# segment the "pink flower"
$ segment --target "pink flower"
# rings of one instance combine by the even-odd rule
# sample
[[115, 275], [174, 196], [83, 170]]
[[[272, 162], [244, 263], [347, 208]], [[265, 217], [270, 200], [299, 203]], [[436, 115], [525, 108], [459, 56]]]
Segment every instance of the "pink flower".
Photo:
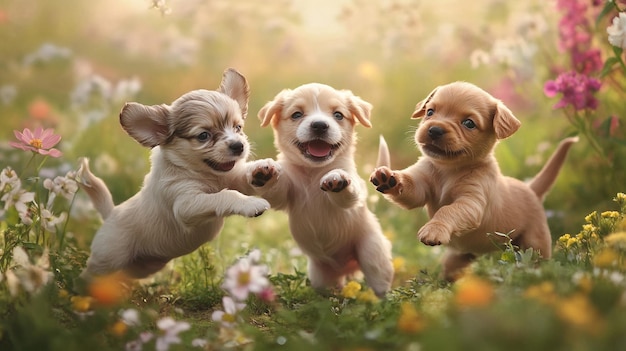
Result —
[[268, 270], [267, 266], [254, 264], [255, 258], [254, 256], [241, 258], [237, 263], [227, 269], [225, 280], [222, 286], [223, 289], [229, 292], [229, 294], [239, 301], [245, 301], [250, 293], [257, 294], [261, 292], [265, 288], [270, 285], [269, 281], [266, 276], [268, 274]]
[[601, 86], [601, 82], [594, 78], [572, 71], [560, 74], [555, 80], [547, 81], [544, 87], [544, 93], [549, 97], [553, 97], [560, 93], [562, 96], [561, 100], [553, 108], [562, 108], [572, 104], [575, 110], [593, 109], [597, 108], [598, 102], [593, 94], [599, 90]]
[[14, 131], [14, 134], [19, 142], [9, 142], [10, 146], [28, 151], [32, 151], [43, 155], [47, 155], [53, 157], [59, 157], [62, 155], [61, 151], [53, 148], [60, 140], [62, 136], [54, 134], [53, 129], [44, 129], [40, 127], [37, 127], [34, 132], [27, 128], [22, 131], [24, 132]]
[[246, 305], [243, 303], [235, 302], [231, 297], [225, 296], [223, 298], [223, 304], [224, 310], [218, 310], [213, 312], [212, 316], [212, 320], [216, 322], [220, 322], [223, 327], [231, 328], [234, 327], [237, 321], [237, 317], [238, 313], [244, 309]]

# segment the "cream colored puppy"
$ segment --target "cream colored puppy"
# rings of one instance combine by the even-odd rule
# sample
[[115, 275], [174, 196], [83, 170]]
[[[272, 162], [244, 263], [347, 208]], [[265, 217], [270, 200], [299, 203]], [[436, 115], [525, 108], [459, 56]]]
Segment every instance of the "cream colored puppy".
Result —
[[217, 235], [223, 226], [225, 216], [238, 214], [249, 217], [258, 216], [270, 207], [265, 199], [247, 196], [234, 189], [246, 189], [246, 161], [249, 151], [249, 144], [242, 130], [247, 112], [249, 89], [245, 78], [232, 68], [224, 72], [220, 88], [216, 91], [196, 90], [185, 94], [170, 105], [148, 106], [136, 103], [126, 103], [120, 114], [120, 123], [127, 133], [145, 147], [151, 147], [151, 170], [145, 177], [143, 186], [138, 193], [118, 206], [114, 206], [110, 192], [102, 180], [93, 175], [85, 158], [78, 172], [84, 189], [103, 218], [104, 223], [94, 237], [86, 269], [81, 275], [84, 279], [121, 270], [133, 278], [142, 278], [158, 271], [171, 259], [191, 252]]
[[[566, 138], [538, 175], [527, 184], [519, 180], [502, 175], [493, 152], [498, 141], [511, 135], [520, 127], [520, 122], [504, 104], [476, 86], [466, 82], [456, 82], [437, 88], [416, 106], [412, 118], [423, 118], [415, 134], [415, 140], [422, 154], [417, 163], [401, 171], [391, 171], [388, 164], [376, 169], [369, 179], [386, 198], [407, 209], [425, 206], [431, 219], [418, 231], [418, 238], [426, 245], [447, 245], [447, 251], [444, 257], [443, 270], [446, 279], [455, 280], [464, 268], [477, 256], [497, 249], [493, 241], [503, 242], [505, 238], [494, 236], [488, 237], [488, 233], [509, 233], [513, 243], [522, 249], [533, 248], [545, 258], [551, 257], [551, 238], [542, 203], [543, 198], [555, 181], [569, 148], [578, 138]], [[388, 160], [384, 150], [380, 158]]]
[[326, 85], [314, 83], [301, 86], [293, 90], [284, 90], [262, 108], [258, 114], [262, 126], [272, 125], [278, 151], [277, 162], [266, 160], [257, 161], [259, 166], [249, 175], [253, 185], [257, 186], [259, 194], [269, 201], [273, 208], [287, 211], [290, 229], [297, 244], [308, 257], [308, 273], [313, 288], [339, 287], [344, 284], [346, 275], [361, 269], [368, 284], [378, 296], [383, 296], [390, 288], [393, 276], [390, 242], [383, 236], [381, 227], [375, 215], [367, 209], [366, 200], [367, 192], [364, 180], [358, 176], [353, 156], [357, 145], [354, 127], [358, 123], [370, 128], [371, 105], [346, 90], [338, 90]]

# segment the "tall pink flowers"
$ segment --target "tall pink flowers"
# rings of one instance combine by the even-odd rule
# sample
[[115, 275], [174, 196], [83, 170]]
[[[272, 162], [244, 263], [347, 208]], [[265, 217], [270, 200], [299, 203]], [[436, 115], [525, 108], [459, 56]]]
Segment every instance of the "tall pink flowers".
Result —
[[39, 154], [54, 157], [60, 157], [62, 153], [53, 147], [61, 140], [61, 136], [54, 133], [53, 129], [45, 129], [38, 127], [33, 131], [25, 127], [24, 132], [14, 131], [14, 134], [19, 142], [9, 142], [10, 146], [27, 151], [32, 151]]
[[561, 100], [553, 108], [562, 108], [569, 105], [573, 106], [575, 110], [596, 109], [598, 105], [598, 100], [594, 97], [594, 93], [600, 89], [601, 83], [599, 80], [590, 77], [576, 72], [571, 71], [560, 74], [555, 80], [547, 81], [544, 87], [545, 94], [549, 97], [555, 97], [559, 92], [562, 96]]

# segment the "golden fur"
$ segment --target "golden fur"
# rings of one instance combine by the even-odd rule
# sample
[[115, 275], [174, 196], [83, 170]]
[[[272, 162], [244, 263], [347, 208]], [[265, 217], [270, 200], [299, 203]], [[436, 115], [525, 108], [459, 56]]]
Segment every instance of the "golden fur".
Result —
[[[425, 100], [418, 103], [412, 117], [423, 119], [415, 134], [415, 140], [423, 156], [413, 165], [403, 170], [391, 171], [389, 164], [383, 164], [372, 173], [370, 180], [386, 198], [406, 209], [426, 206], [430, 219], [418, 232], [418, 237], [425, 245], [447, 245], [443, 266], [445, 279], [455, 280], [464, 268], [478, 255], [495, 250], [494, 240], [502, 242], [505, 238], [493, 235], [488, 237], [488, 233], [509, 233], [513, 243], [522, 249], [533, 248], [545, 258], [551, 257], [551, 238], [541, 200], [555, 181], [570, 146], [578, 138], [569, 138], [564, 140], [539, 174], [528, 184], [516, 179], [502, 175], [493, 153], [497, 141], [510, 136], [519, 128], [520, 122], [504, 104], [476, 86], [466, 82], [456, 82], [436, 88]], [[388, 151], [380, 150], [379, 162], [388, 162]]]
[[126, 103], [120, 114], [120, 123], [128, 134], [144, 146], [151, 147], [151, 170], [145, 177], [141, 191], [126, 201], [114, 207], [110, 193], [103, 181], [90, 172], [87, 159], [83, 159], [78, 173], [82, 181], [81, 185], [105, 221], [94, 237], [83, 278], [105, 274], [120, 270], [134, 278], [142, 278], [158, 271], [171, 259], [191, 252], [217, 235], [223, 226], [225, 216], [236, 214], [250, 217], [259, 215], [269, 208], [269, 202], [260, 198], [247, 196], [234, 189], [248, 190], [246, 175], [249, 144], [242, 130], [247, 111], [249, 89], [245, 78], [234, 69], [224, 71], [221, 87], [216, 91], [196, 90], [185, 94], [170, 105], [148, 106], [136, 103]]
[[263, 126], [272, 125], [275, 137], [275, 144], [279, 152], [276, 160], [258, 160], [258, 166], [250, 176], [260, 195], [269, 201], [273, 208], [287, 211], [290, 229], [296, 242], [309, 259], [308, 271], [312, 286], [318, 289], [343, 286], [346, 276], [360, 269], [363, 273], [367, 282], [377, 295], [382, 296], [389, 290], [393, 276], [390, 242], [385, 238], [377, 218], [366, 206], [367, 191], [364, 180], [358, 176], [353, 156], [356, 148], [355, 124], [359, 123], [367, 127], [371, 126], [370, 121], [371, 105], [346, 90], [337, 90], [327, 85], [312, 83], [290, 90], [284, 90], [262, 108], [258, 115]]

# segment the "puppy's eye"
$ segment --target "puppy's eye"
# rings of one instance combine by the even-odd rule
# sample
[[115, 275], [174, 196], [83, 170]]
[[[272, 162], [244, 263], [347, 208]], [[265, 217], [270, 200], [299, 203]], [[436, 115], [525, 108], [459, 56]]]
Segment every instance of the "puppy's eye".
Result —
[[432, 116], [434, 113], [435, 112], [434, 109], [428, 109], [426, 113], [426, 116]]
[[242, 126], [240, 125], [236, 125], [235, 128], [236, 132], [239, 133], [242, 131]]
[[209, 133], [205, 131], [197, 135], [198, 142], [199, 141], [204, 142], [208, 140], [210, 137], [210, 133]]
[[338, 120], [342, 120], [344, 117], [344, 116], [341, 112], [337, 111], [333, 113], [333, 117]]
[[291, 116], [292, 119], [298, 119], [302, 117], [303, 115], [303, 113], [298, 111], [299, 112], [294, 112]]
[[476, 124], [470, 119], [466, 119], [461, 122], [463, 126], [464, 126], [469, 129], [474, 129], [476, 128]]

